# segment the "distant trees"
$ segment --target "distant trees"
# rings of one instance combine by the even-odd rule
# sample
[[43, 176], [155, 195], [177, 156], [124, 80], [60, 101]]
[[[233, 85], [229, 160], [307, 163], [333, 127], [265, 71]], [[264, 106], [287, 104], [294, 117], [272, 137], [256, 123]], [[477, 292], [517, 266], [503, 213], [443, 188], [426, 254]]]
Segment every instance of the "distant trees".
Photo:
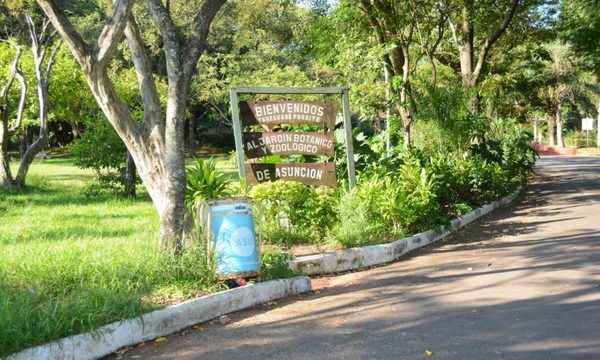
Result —
[[[582, 103], [589, 102], [591, 106], [599, 95], [598, 91], [597, 80], [593, 73], [586, 69], [584, 60], [575, 55], [570, 45], [559, 40], [550, 43], [544, 44], [543, 48], [547, 54], [547, 58], [542, 61], [543, 67], [540, 76], [542, 77], [544, 85], [540, 87], [539, 91], [543, 99], [547, 101], [549, 111], [555, 123], [556, 129], [556, 144], [561, 147], [564, 147], [563, 133], [564, 120], [563, 122], [564, 105], [569, 104]], [[549, 139], [551, 144], [554, 144], [554, 124], [550, 123], [550, 134]]]
[[[4, 12], [8, 12], [25, 24], [25, 32], [29, 38], [29, 46], [26, 53], [32, 56], [38, 106], [38, 118], [39, 134], [36, 140], [28, 146], [21, 159], [17, 175], [13, 178], [8, 155], [8, 140], [9, 132], [19, 129], [22, 125], [23, 112], [27, 94], [27, 82], [20, 66], [23, 54], [23, 48], [20, 42], [25, 42], [26, 37], [20, 38], [20, 28], [14, 29], [15, 38], [4, 40], [15, 47], [15, 58], [11, 65], [8, 80], [0, 92], [2, 102], [0, 134], [0, 182], [5, 186], [15, 186], [21, 188], [25, 186], [26, 179], [29, 168], [36, 155], [49, 144], [48, 122], [50, 78], [57, 54], [61, 45], [61, 41], [54, 41], [55, 32], [47, 18], [37, 16], [35, 8], [17, 2], [13, 7], [3, 8]], [[11, 122], [9, 118], [11, 113], [10, 102], [8, 96], [16, 78], [20, 82], [21, 90], [15, 120]]]

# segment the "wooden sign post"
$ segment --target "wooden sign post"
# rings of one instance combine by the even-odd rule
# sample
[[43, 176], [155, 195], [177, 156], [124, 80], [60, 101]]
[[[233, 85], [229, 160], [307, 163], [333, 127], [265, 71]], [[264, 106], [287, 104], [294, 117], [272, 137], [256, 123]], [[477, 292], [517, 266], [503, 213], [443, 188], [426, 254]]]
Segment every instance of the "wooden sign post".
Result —
[[[245, 158], [252, 159], [272, 155], [334, 155], [334, 140], [333, 133], [337, 111], [337, 101], [246, 101], [238, 104], [238, 94], [338, 94], [342, 96], [342, 106], [344, 122], [346, 152], [347, 156], [349, 185], [352, 189], [356, 184], [354, 164], [348, 90], [341, 88], [232, 88], [230, 94], [239, 176], [250, 184], [280, 179], [296, 181], [311, 185], [323, 185], [336, 187], [335, 165], [330, 163], [286, 164], [245, 164]], [[272, 132], [273, 127], [281, 124], [310, 124], [320, 126], [324, 132], [288, 132], [280, 131]], [[253, 125], [262, 126], [267, 132], [244, 132], [243, 129]]]

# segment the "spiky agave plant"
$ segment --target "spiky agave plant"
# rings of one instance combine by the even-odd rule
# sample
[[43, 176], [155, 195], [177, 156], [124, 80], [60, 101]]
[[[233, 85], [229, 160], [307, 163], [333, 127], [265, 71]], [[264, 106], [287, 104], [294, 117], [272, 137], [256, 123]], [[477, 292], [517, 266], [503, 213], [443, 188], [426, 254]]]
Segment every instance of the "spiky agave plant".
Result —
[[230, 195], [230, 185], [233, 181], [226, 174], [217, 170], [215, 161], [212, 158], [207, 161], [200, 159], [192, 166], [186, 168], [186, 203], [189, 209], [194, 213], [202, 202], [207, 200], [214, 199]]

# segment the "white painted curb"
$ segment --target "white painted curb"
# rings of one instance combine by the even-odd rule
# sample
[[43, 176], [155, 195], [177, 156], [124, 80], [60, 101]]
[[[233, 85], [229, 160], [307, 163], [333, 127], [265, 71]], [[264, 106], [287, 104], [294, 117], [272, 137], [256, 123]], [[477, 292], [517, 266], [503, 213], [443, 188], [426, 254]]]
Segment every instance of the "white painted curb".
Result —
[[320, 254], [298, 257], [288, 262], [291, 269], [304, 275], [318, 275], [335, 273], [358, 269], [388, 263], [396, 260], [405, 254], [416, 249], [426, 246], [445, 237], [480, 217], [487, 214], [493, 210], [510, 203], [518, 196], [520, 189], [514, 193], [499, 200], [485, 205], [451, 221], [449, 228], [441, 233], [437, 233], [431, 230], [386, 244], [376, 245], [347, 249]]
[[89, 359], [96, 359], [110, 354], [123, 347], [154, 339], [158, 337], [171, 334], [198, 323], [273, 300], [296, 294], [303, 293], [311, 290], [311, 281], [309, 277], [298, 277], [290, 279], [284, 279], [268, 281], [229, 290], [187, 301], [177, 305], [145, 314], [137, 318], [113, 323], [99, 328], [96, 332], [76, 335], [54, 342], [25, 350], [8, 357], [7, 360], [70, 359], [82, 360]]

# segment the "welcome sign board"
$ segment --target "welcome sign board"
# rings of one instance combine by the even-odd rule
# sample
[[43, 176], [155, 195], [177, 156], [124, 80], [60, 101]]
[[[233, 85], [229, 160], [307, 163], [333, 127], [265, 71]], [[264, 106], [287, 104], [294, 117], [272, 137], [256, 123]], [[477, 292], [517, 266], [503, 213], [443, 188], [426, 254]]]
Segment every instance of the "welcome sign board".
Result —
[[[318, 101], [283, 100], [279, 101], [238, 100], [238, 94], [270, 94], [279, 96], [284, 94], [305, 95], [336, 95], [341, 97], [341, 104], [344, 136], [345, 154], [349, 187], [352, 188], [356, 185], [348, 89], [344, 88], [282, 88], [260, 87], [238, 87], [230, 89], [230, 98], [239, 176], [249, 185], [280, 179], [294, 181], [309, 185], [323, 185], [336, 188], [336, 169], [335, 162], [294, 163], [284, 163], [293, 159], [284, 157], [289, 155], [322, 156], [329, 158], [336, 156], [333, 133], [338, 115], [338, 101], [329, 98]], [[253, 160], [271, 156], [283, 156], [272, 164]], [[322, 161], [313, 157], [304, 159], [308, 161]], [[315, 125], [309, 127], [288, 125]]]
[[319, 125], [328, 129], [333, 129], [335, 125], [335, 120], [337, 113], [337, 104], [333, 101], [281, 101], [277, 102], [261, 101], [246, 101], [240, 103], [242, 126], [255, 125], [262, 125], [271, 126], [279, 124], [310, 124]]

